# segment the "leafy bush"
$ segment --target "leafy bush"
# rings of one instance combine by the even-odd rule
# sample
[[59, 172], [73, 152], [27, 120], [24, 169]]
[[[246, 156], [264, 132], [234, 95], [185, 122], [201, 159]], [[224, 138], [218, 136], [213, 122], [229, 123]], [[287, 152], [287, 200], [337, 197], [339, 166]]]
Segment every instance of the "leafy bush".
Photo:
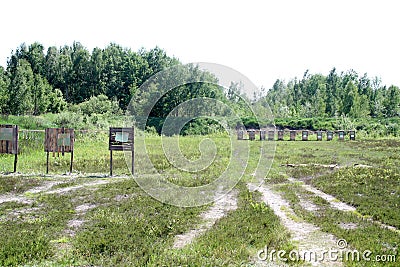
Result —
[[51, 121], [48, 120], [48, 119], [41, 116], [34, 116], [28, 115], [20, 116], [11, 115], [7, 116], [2, 116], [0, 119], [0, 124], [11, 124], [18, 125], [20, 129], [43, 129], [54, 126]]
[[90, 99], [86, 101], [79, 104], [78, 106], [81, 112], [85, 115], [100, 114], [110, 113], [114, 113], [120, 114], [121, 112], [117, 101], [113, 101], [109, 100], [107, 96], [102, 94], [101, 95], [95, 96], [90, 97]]

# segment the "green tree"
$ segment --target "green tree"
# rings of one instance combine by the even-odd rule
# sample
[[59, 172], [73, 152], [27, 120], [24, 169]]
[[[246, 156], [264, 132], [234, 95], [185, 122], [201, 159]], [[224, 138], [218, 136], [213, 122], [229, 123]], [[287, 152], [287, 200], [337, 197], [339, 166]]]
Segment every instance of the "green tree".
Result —
[[24, 59], [20, 59], [17, 64], [16, 69], [11, 79], [9, 103], [8, 103], [11, 114], [18, 115], [28, 114], [32, 114], [34, 110], [34, 104], [32, 100], [32, 93], [34, 85], [34, 75], [30, 65], [28, 61]]
[[39, 74], [34, 74], [34, 84], [32, 90], [32, 98], [34, 107], [33, 108], [33, 115], [39, 115], [47, 111], [49, 104], [49, 94], [51, 93], [52, 89], [52, 88], [49, 84], [45, 78], [44, 78]]
[[72, 69], [69, 85], [69, 93], [70, 101], [74, 103], [80, 103], [88, 99], [91, 95], [90, 88], [89, 84], [91, 79], [90, 63], [90, 53], [82, 44], [78, 42], [74, 42], [73, 45], [71, 55]]
[[7, 106], [9, 99], [9, 92], [8, 92], [10, 81], [8, 77], [5, 72], [4, 68], [0, 66], [0, 113], [4, 113], [7, 112]]
[[33, 73], [36, 74], [45, 75], [45, 60], [44, 49], [43, 45], [37, 42], [35, 42], [29, 46], [26, 56], [27, 61], [30, 63]]
[[326, 111], [325, 111], [328, 116], [334, 116], [338, 114], [340, 109], [338, 97], [339, 97], [340, 78], [337, 74], [336, 72], [336, 68], [333, 68], [328, 75], [326, 79]]
[[47, 112], [58, 113], [62, 111], [66, 108], [67, 104], [63, 97], [62, 91], [59, 89], [55, 89], [54, 91], [50, 93], [48, 98], [49, 100], [49, 104], [47, 108]]
[[73, 88], [72, 86], [76, 83], [73, 80], [73, 64], [71, 56], [72, 50], [70, 46], [65, 46], [60, 49], [60, 54], [58, 62], [58, 73], [57, 78], [59, 79], [57, 84], [53, 84], [53, 88], [59, 88], [64, 96], [67, 102], [73, 102]]
[[388, 117], [392, 117], [399, 116], [400, 114], [400, 89], [396, 86], [391, 85], [387, 90], [385, 99], [383, 103], [385, 110], [385, 115]]

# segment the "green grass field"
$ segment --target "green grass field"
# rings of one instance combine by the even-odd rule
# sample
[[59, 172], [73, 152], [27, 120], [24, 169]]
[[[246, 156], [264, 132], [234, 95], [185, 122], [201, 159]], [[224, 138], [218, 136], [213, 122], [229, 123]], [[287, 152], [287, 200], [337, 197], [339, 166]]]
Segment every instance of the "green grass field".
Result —
[[[154, 199], [141, 189], [129, 173], [123, 153], [114, 152], [114, 177], [108, 177], [109, 169], [108, 136], [104, 133], [77, 135], [74, 156], [74, 172], [68, 175], [70, 156], [50, 158], [50, 174], [45, 176], [46, 155], [43, 150], [42, 135], [20, 136], [19, 174], [8, 174], [12, 170], [13, 156], [0, 154], [0, 266], [257, 266], [257, 251], [267, 246], [271, 249], [288, 251], [297, 247], [297, 243], [274, 211], [262, 201], [260, 194], [249, 190], [246, 185], [254, 179], [262, 142], [237, 141], [240, 146], [249, 144], [250, 156], [245, 164], [243, 177], [234, 188], [237, 192], [237, 208], [228, 212], [208, 229], [183, 248], [174, 248], [174, 241], [177, 235], [183, 234], [202, 224], [202, 213], [210, 209], [212, 204], [196, 207], [183, 208], [162, 203]], [[386, 262], [366, 261], [343, 261], [346, 266], [399, 266], [400, 223], [400, 141], [396, 139], [340, 141], [276, 142], [276, 149], [271, 168], [264, 180], [266, 185], [282, 196], [293, 210], [297, 219], [312, 224], [340, 239], [346, 239], [349, 247], [360, 251], [371, 250], [372, 255], [393, 255], [397, 261]], [[147, 164], [142, 158], [147, 154], [155, 168], [168, 181], [181, 186], [200, 186], [216, 181], [232, 158], [231, 142], [225, 135], [207, 136], [216, 146], [210, 166], [197, 172], [190, 172], [175, 168], [162, 149], [160, 136], [146, 136], [147, 151], [138, 145], [136, 151], [137, 176], [150, 176], [154, 173], [146, 173]], [[187, 136], [179, 138], [179, 146], [186, 159], [195, 160], [201, 157], [200, 147], [204, 137]], [[333, 208], [328, 201], [306, 190], [303, 185], [311, 186], [333, 196], [339, 201], [355, 207], [355, 211], [344, 211]], [[285, 264], [303, 266], [304, 261], [289, 261]], [[312, 203], [315, 211], [304, 208], [303, 202]], [[179, 137], [169, 137], [164, 142], [174, 142]], [[355, 227], [340, 227], [348, 224]], [[334, 164], [335, 168], [325, 167]]]

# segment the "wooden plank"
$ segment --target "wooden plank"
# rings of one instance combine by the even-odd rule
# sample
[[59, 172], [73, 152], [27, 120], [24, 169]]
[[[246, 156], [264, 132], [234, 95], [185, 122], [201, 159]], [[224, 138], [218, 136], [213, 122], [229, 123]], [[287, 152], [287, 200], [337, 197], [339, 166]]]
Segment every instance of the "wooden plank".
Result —
[[58, 158], [60, 155], [60, 151], [63, 157], [66, 153], [71, 153], [70, 166], [70, 173], [72, 173], [73, 167], [73, 157], [74, 159], [73, 150], [73, 146], [75, 137], [74, 134], [74, 129], [64, 128], [46, 128], [45, 131], [45, 140], [44, 149], [47, 154], [46, 169], [47, 174], [49, 170], [49, 153], [51, 153], [54, 158], [57, 152]]
[[75, 138], [74, 133], [74, 129], [52, 128], [47, 128], [45, 131], [45, 152], [53, 152], [53, 157], [55, 153], [69, 153], [74, 150], [73, 149], [74, 139]]

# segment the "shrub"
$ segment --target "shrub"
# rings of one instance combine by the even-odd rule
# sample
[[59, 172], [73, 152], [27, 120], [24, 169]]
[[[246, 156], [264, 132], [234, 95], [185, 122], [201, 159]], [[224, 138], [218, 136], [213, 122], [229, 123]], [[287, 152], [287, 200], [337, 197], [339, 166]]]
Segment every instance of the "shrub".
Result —
[[116, 113], [120, 114], [121, 112], [117, 101], [110, 101], [106, 95], [99, 95], [97, 96], [93, 96], [88, 100], [79, 104], [80, 111], [85, 115], [99, 114], [112, 113]]

